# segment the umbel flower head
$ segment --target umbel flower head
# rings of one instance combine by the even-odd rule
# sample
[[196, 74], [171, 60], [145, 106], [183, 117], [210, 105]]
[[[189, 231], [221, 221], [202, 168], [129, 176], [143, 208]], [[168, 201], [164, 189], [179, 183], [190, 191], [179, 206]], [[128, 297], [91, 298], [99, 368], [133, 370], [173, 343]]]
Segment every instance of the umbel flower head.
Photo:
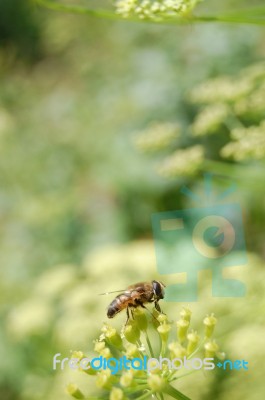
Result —
[[135, 18], [157, 20], [163, 19], [163, 17], [184, 17], [189, 15], [197, 4], [203, 0], [116, 0], [116, 12], [125, 18]]
[[[107, 400], [149, 399], [153, 395], [157, 398], [163, 398], [164, 394], [177, 399], [189, 400], [187, 396], [180, 392], [177, 388], [172, 385], [180, 379], [187, 364], [193, 365], [194, 357], [210, 357], [213, 361], [217, 358], [224, 357], [224, 353], [219, 353], [219, 346], [213, 338], [214, 331], [217, 321], [216, 317], [212, 314], [205, 317], [202, 322], [202, 332], [201, 336], [195, 330], [191, 329], [191, 310], [183, 307], [178, 318], [174, 321], [170, 321], [166, 315], [154, 309], [151, 316], [145, 310], [136, 309], [133, 317], [119, 332], [109, 324], [103, 324], [100, 337], [96, 340], [94, 346], [95, 356], [98, 360], [105, 358], [105, 366], [96, 371], [92, 369], [85, 370], [88, 379], [95, 379], [95, 392], [97, 387], [100, 393], [88, 397], [74, 383], [68, 384], [67, 391], [72, 397], [80, 399]], [[83, 352], [73, 352], [74, 356], [81, 361]], [[126, 363], [120, 368], [120, 361], [126, 359]], [[91, 382], [87, 382], [90, 388]], [[196, 372], [195, 367], [192, 372]]]

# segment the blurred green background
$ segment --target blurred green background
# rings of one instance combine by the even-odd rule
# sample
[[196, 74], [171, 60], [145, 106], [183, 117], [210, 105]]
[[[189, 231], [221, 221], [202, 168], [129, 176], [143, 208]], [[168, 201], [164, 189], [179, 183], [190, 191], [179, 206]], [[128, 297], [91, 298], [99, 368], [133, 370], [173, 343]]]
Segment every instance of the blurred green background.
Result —
[[[191, 126], [203, 107], [190, 100], [190, 93], [207, 80], [221, 76], [231, 76], [237, 88], [237, 80], [254, 74], [257, 78], [251, 92], [258, 93], [253, 104], [238, 103], [249, 98], [249, 93], [243, 93], [235, 101], [242, 127], [261, 126], [265, 118], [265, 77], [263, 60], [265, 55], [265, 31], [262, 27], [219, 24], [172, 26], [104, 20], [47, 11], [33, 6], [23, 0], [0, 0], [0, 7], [0, 230], [1, 239], [0, 302], [0, 398], [7, 400], [65, 399], [64, 384], [74, 379], [69, 371], [55, 373], [52, 369], [52, 354], [59, 352], [68, 355], [70, 350], [92, 351], [92, 341], [99, 333], [110, 299], [96, 294], [122, 288], [134, 282], [159, 278], [156, 268], [150, 217], [153, 212], [190, 207], [190, 202], [179, 192], [183, 183], [196, 190], [202, 185], [204, 171], [217, 173], [216, 190], [223, 190], [232, 180], [237, 183], [237, 192], [232, 196], [243, 208], [246, 240], [249, 255], [248, 268], [237, 270], [248, 287], [247, 297], [240, 299], [211, 297], [211, 286], [208, 274], [201, 275], [199, 301], [191, 305], [196, 323], [208, 312], [214, 312], [219, 319], [217, 339], [224, 351], [232, 357], [249, 360], [250, 368], [247, 374], [237, 371], [225, 376], [193, 376], [182, 381], [180, 388], [193, 399], [261, 399], [264, 394], [264, 279], [265, 167], [263, 155], [265, 130], [258, 128], [257, 139], [235, 147], [235, 154], [241, 154], [242, 148], [250, 149], [246, 157], [227, 159], [220, 154], [220, 149], [231, 142], [229, 124], [225, 129], [217, 123], [214, 134], [193, 136]], [[179, 141], [153, 158], [138, 151], [134, 144], [135, 135], [157, 120], [162, 126], [168, 122], [180, 124], [182, 134]], [[156, 167], [180, 147], [186, 149], [199, 143], [206, 151], [206, 156], [212, 163], [202, 163], [191, 173], [175, 174], [170, 180], [156, 173]], [[169, 303], [163, 306], [171, 315], [177, 314], [182, 305]], [[125, 317], [121, 315], [113, 322], [119, 326]], [[226, 1], [228, 8], [239, 2]], [[261, 157], [254, 149], [261, 148]]]

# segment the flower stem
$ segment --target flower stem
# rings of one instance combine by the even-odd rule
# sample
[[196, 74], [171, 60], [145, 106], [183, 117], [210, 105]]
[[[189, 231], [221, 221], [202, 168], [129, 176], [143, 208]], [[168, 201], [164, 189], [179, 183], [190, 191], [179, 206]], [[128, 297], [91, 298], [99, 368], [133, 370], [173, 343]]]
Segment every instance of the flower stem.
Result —
[[146, 340], [147, 344], [152, 358], [154, 358], [154, 353], [152, 347], [147, 331], [145, 332]]
[[163, 390], [163, 392], [176, 399], [181, 400], [191, 400], [191, 399], [182, 393], [172, 386], [167, 383], [164, 387]]
[[136, 399], [138, 400], [143, 400], [149, 397], [153, 394], [153, 391], [148, 391], [148, 392], [141, 396]]

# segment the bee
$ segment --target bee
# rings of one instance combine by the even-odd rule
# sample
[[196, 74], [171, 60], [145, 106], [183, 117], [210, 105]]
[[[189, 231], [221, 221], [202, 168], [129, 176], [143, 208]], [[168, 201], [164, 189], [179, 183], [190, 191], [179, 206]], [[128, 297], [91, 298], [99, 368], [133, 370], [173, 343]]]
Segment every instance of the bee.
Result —
[[[130, 310], [133, 318], [133, 309], [139, 307], [146, 308], [144, 303], [154, 303], [156, 309], [161, 312], [159, 304], [158, 305], [159, 300], [164, 298], [164, 291], [165, 285], [161, 282], [154, 280], [151, 282], [142, 282], [131, 285], [121, 293], [115, 297], [113, 301], [109, 305], [107, 309], [107, 318], [113, 318], [120, 312], [126, 308], [127, 318], [126, 325], [129, 319], [129, 308]], [[109, 292], [108, 294], [113, 292]]]

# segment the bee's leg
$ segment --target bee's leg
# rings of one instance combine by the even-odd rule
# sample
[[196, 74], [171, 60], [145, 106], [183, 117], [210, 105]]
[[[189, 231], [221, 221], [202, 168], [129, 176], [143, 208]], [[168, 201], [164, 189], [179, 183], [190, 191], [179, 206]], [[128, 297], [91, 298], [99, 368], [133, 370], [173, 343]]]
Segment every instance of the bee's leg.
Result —
[[154, 302], [156, 310], [161, 313], [164, 314], [160, 307], [159, 303], [156, 301], [155, 300], [155, 304]]
[[132, 319], [134, 319], [134, 315], [133, 308], [131, 308], [131, 313]]
[[126, 327], [130, 317], [129, 312], [129, 307], [126, 308], [127, 319], [125, 324], [125, 328]]

